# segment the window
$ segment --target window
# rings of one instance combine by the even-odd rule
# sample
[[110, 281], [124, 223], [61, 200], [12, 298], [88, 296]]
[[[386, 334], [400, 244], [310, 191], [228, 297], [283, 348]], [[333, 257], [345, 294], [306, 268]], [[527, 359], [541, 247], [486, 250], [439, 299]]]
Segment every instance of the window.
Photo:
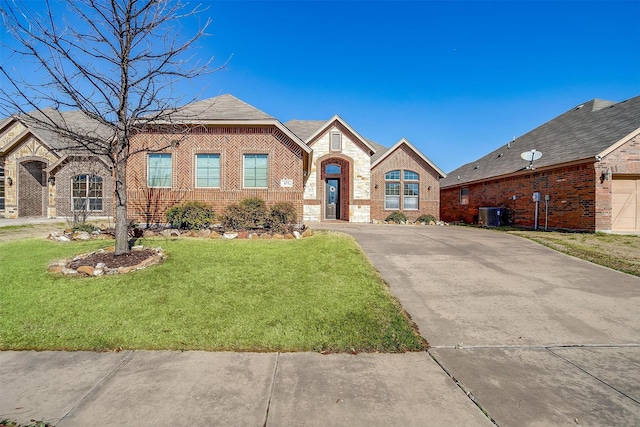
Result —
[[198, 154], [196, 157], [196, 187], [209, 187], [220, 188], [220, 156], [217, 154]]
[[395, 210], [399, 209], [400, 191], [400, 183], [387, 182], [385, 185], [385, 209], [391, 210]]
[[268, 188], [268, 156], [265, 154], [244, 154], [244, 187], [249, 188]]
[[469, 201], [468, 188], [461, 188], [460, 191], [460, 204], [463, 205], [468, 205], [469, 203]]
[[403, 209], [408, 210], [418, 210], [419, 188], [419, 183], [404, 183], [403, 202]]
[[[415, 172], [408, 170], [394, 170], [385, 173], [385, 190], [385, 210], [399, 210], [401, 205], [403, 210], [419, 210], [419, 179], [419, 175]], [[400, 188], [402, 188], [402, 204], [400, 201]], [[417, 181], [415, 182], [405, 182], [407, 181]], [[390, 181], [398, 181], [396, 182], [388, 182]]]
[[395, 170], [393, 171], [387, 172], [385, 175], [385, 180], [400, 180], [400, 172], [399, 170]]
[[0, 210], [4, 210], [5, 208], [5, 172], [3, 167], [0, 167]]
[[172, 165], [172, 159], [171, 154], [149, 154], [148, 159], [148, 187], [156, 187], [169, 188], [171, 187]]
[[415, 172], [409, 170], [405, 170], [403, 176], [404, 176], [404, 180], [408, 180], [417, 181], [419, 180], [419, 175]]
[[333, 132], [331, 133], [330, 150], [333, 151], [341, 151], [341, 133], [337, 132]]
[[332, 175], [336, 175], [341, 173], [341, 168], [339, 165], [335, 164], [330, 164], [325, 166], [325, 173], [328, 174]]
[[78, 175], [73, 177], [72, 186], [72, 205], [74, 211], [103, 211], [103, 181], [100, 176], [92, 175]]

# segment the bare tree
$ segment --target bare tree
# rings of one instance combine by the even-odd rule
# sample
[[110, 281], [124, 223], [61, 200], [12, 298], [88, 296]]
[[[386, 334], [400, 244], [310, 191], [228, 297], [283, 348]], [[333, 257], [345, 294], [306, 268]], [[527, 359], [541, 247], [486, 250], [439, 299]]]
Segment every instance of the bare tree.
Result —
[[[19, 114], [38, 126], [56, 134], [64, 141], [67, 150], [77, 150], [106, 159], [113, 172], [114, 188], [116, 255], [129, 252], [128, 237], [126, 168], [130, 156], [137, 153], [130, 148], [130, 139], [138, 130], [156, 121], [171, 123], [170, 116], [185, 100], [176, 95], [175, 83], [211, 73], [210, 60], [201, 64], [189, 56], [196, 42], [204, 36], [210, 20], [206, 20], [189, 37], [183, 37], [180, 22], [193, 21], [203, 10], [198, 6], [190, 8], [179, 0], [65, 0], [66, 13], [61, 16], [52, 9], [49, 0], [43, 1], [44, 9], [39, 13], [33, 10], [33, 5], [19, 0], [0, 0], [0, 9], [4, 24], [12, 36], [11, 42], [1, 47], [12, 52], [11, 59], [32, 62], [35, 74], [19, 75], [5, 64], [0, 64], [0, 73], [10, 84], [0, 85], [0, 111], [7, 115]], [[71, 122], [59, 111], [79, 111], [85, 120]], [[167, 147], [154, 146], [153, 150], [161, 150]]]

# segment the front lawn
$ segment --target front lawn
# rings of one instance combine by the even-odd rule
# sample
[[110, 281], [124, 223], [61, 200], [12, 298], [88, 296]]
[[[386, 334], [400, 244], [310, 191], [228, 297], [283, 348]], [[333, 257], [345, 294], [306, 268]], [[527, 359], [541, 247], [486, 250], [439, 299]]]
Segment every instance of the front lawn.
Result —
[[278, 241], [186, 239], [153, 239], [138, 241], [146, 246], [162, 246], [168, 258], [160, 265], [125, 275], [94, 278], [73, 278], [47, 273], [46, 268], [51, 261], [91, 251], [109, 244], [105, 241], [56, 243], [40, 239], [0, 242], [0, 350], [97, 350], [142, 349], [265, 351], [367, 351], [396, 352], [422, 350], [426, 344], [413, 329], [411, 323], [352, 238], [332, 233], [318, 233], [311, 238]]

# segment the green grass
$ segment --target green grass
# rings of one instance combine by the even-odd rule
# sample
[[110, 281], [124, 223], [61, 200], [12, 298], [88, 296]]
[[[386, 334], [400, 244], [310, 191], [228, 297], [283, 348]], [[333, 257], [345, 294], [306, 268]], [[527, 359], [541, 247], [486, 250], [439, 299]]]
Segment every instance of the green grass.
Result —
[[45, 272], [48, 264], [54, 260], [93, 250], [106, 245], [105, 241], [62, 244], [34, 239], [0, 242], [0, 350], [62, 350], [181, 349], [255, 351], [366, 351], [396, 352], [420, 350], [427, 344], [417, 334], [399, 305], [351, 237], [336, 234], [318, 233], [312, 237], [300, 240], [276, 241], [186, 239], [172, 240], [158, 239], [140, 241], [147, 246], [162, 246], [168, 257], [162, 264], [126, 275], [95, 278], [70, 278]]

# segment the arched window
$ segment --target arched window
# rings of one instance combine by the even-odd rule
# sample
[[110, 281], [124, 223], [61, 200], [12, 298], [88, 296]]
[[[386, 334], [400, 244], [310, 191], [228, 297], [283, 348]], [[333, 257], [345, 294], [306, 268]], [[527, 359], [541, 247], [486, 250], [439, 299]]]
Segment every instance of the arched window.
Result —
[[334, 164], [327, 164], [325, 168], [325, 173], [329, 175], [337, 175], [341, 173], [341, 169], [340, 165]]
[[103, 180], [100, 176], [84, 174], [74, 176], [72, 184], [72, 202], [73, 210], [78, 211], [103, 211]]

